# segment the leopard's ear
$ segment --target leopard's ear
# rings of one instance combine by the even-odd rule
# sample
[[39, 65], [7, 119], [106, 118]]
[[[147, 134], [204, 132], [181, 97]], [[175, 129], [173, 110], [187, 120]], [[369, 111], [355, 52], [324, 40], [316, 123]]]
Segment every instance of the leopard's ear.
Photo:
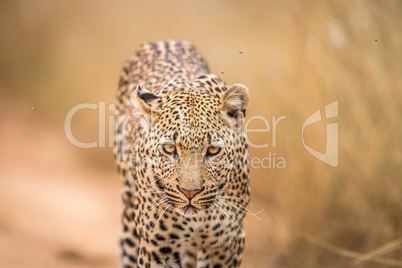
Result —
[[233, 119], [240, 119], [245, 117], [246, 111], [247, 106], [249, 101], [249, 93], [248, 89], [244, 85], [238, 84], [234, 84], [228, 88], [226, 92], [222, 95], [221, 100], [221, 110], [228, 116]]
[[145, 114], [149, 114], [152, 112], [157, 112], [157, 103], [160, 98], [148, 90], [141, 84], [139, 84], [134, 92], [133, 91], [132, 97], [132, 101], [134, 106], [136, 110], [141, 112]]

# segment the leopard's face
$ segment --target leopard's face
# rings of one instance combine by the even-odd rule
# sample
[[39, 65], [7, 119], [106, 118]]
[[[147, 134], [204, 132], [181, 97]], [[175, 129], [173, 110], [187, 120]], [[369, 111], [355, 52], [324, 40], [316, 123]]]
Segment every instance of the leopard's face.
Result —
[[[159, 184], [163, 185], [167, 200], [173, 206], [180, 209], [185, 213], [193, 213], [210, 207], [214, 202], [218, 193], [223, 191], [228, 186], [229, 176], [233, 168], [235, 151], [233, 130], [227, 126], [219, 111], [219, 100], [207, 94], [195, 95], [184, 92], [180, 92], [167, 99], [161, 107], [161, 112], [157, 121], [151, 131], [156, 134], [153, 140], [153, 148], [157, 167], [155, 172], [159, 180]], [[192, 102], [198, 104], [192, 106]]]
[[218, 197], [227, 195], [227, 191], [235, 190], [238, 181], [231, 177], [236, 166], [235, 159], [238, 154], [245, 153], [245, 140], [238, 137], [234, 123], [222, 110], [222, 101], [217, 97], [204, 93], [195, 94], [187, 91], [177, 91], [172, 94], [154, 100], [154, 108], [150, 122], [150, 128], [143, 134], [147, 136], [144, 151], [149, 153], [152, 157], [153, 166], [152, 170], [153, 184], [165, 194], [160, 198], [183, 214], [194, 214], [209, 208], [216, 202]]

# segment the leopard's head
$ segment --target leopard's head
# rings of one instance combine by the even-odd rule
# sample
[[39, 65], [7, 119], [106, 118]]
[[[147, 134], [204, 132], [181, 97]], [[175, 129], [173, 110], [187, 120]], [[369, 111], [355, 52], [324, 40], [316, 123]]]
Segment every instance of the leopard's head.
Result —
[[192, 214], [209, 208], [221, 196], [234, 195], [230, 192], [243, 190], [248, 185], [241, 169], [248, 168], [248, 155], [245, 134], [243, 128], [245, 112], [249, 99], [248, 89], [244, 85], [236, 84], [228, 88], [219, 98], [205, 91], [196, 92], [183, 89], [177, 89], [159, 96], [153, 94], [141, 85], [138, 86], [134, 94], [135, 100], [140, 108], [143, 122], [140, 132], [142, 143], [138, 144], [137, 150], [145, 155], [147, 168], [138, 167], [139, 174], [144, 173], [147, 181], [152, 187], [148, 190], [162, 193], [161, 199], [185, 214]]

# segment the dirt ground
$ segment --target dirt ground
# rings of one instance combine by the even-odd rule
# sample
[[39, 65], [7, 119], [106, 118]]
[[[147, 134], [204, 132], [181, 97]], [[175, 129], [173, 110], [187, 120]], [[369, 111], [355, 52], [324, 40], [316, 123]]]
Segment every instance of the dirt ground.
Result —
[[5, 105], [2, 105], [0, 136], [0, 161], [1, 165], [0, 172], [0, 267], [117, 267], [118, 259], [118, 240], [120, 201], [119, 194], [120, 183], [115, 173], [88, 169], [80, 165], [72, 149], [58, 130], [37, 121], [35, 112], [28, 106], [22, 106], [25, 110], [16, 114], [4, 113]]

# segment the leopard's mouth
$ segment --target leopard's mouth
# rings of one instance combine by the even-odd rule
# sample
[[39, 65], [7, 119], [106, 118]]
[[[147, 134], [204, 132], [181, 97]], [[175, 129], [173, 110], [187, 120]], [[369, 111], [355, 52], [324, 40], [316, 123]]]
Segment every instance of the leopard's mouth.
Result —
[[200, 210], [194, 206], [190, 204], [189, 204], [187, 205], [183, 208], [182, 209], [185, 214], [198, 214], [196, 213]]

